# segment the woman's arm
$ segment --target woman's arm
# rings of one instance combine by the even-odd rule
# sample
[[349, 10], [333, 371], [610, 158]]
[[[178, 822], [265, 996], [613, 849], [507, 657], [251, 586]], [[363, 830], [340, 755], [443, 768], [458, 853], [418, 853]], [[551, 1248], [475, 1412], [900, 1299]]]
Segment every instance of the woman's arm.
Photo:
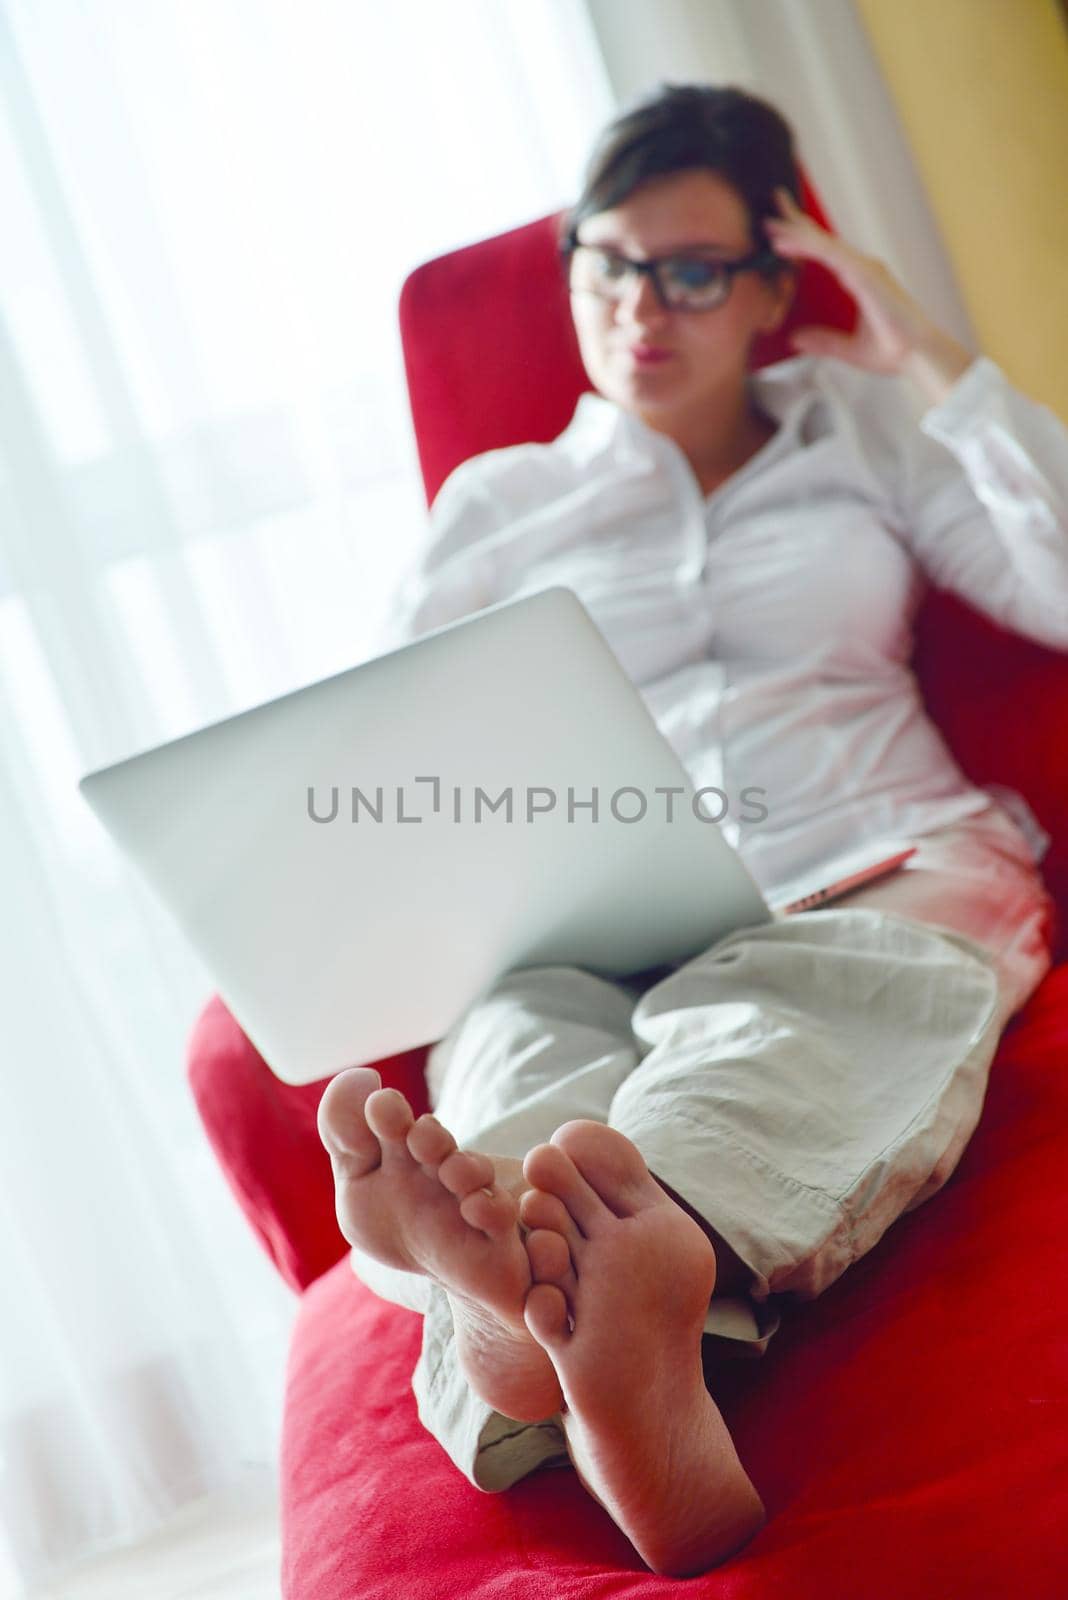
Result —
[[479, 551], [508, 516], [493, 488], [493, 474], [487, 467], [491, 457], [504, 454], [496, 451], [464, 461], [446, 478], [434, 500], [420, 551], [395, 594], [384, 633], [377, 643], [376, 654], [398, 648], [426, 633], [481, 610], [494, 599]]
[[898, 532], [935, 583], [958, 593], [994, 619], [1044, 644], [1068, 649], [1068, 431], [1057, 417], [1013, 388], [997, 367], [986, 358], [975, 359], [926, 315], [883, 265], [822, 230], [784, 195], [781, 217], [766, 224], [776, 252], [789, 259], [816, 259], [832, 270], [857, 301], [860, 315], [854, 334], [814, 328], [799, 329], [793, 341], [800, 352], [833, 357], [861, 370], [909, 379], [929, 408], [914, 418], [893, 391], [874, 398], [873, 441], [896, 505]]
[[898, 475], [903, 536], [935, 583], [958, 593], [994, 619], [1043, 644], [1068, 650], [1068, 430], [1053, 413], [1019, 393], [989, 359], [975, 361], [941, 404], [927, 411], [902, 452]]

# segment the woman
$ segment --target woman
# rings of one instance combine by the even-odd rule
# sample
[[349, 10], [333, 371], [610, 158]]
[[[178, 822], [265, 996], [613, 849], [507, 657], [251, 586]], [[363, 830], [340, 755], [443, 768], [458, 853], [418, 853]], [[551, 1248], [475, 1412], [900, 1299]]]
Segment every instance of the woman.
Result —
[[[334, 1164], [339, 1218], [360, 1275], [383, 1295], [424, 1312], [424, 1346], [414, 1381], [423, 1420], [476, 1485], [501, 1489], [544, 1462], [566, 1458], [655, 1570], [680, 1575], [703, 1571], [742, 1547], [765, 1515], [702, 1376], [702, 1335], [720, 1351], [762, 1351], [777, 1327], [776, 1295], [816, 1296], [950, 1176], [976, 1124], [999, 1031], [1047, 970], [1047, 901], [1023, 834], [956, 766], [924, 711], [907, 660], [924, 573], [1026, 635], [1068, 646], [1068, 437], [1060, 424], [934, 324], [886, 271], [802, 215], [790, 132], [772, 108], [736, 90], [681, 86], [657, 92], [606, 130], [564, 234], [574, 324], [594, 389], [556, 442], [489, 453], [463, 465], [443, 488], [396, 636], [405, 638], [526, 590], [565, 582], [582, 597], [699, 786], [762, 788], [767, 817], [747, 822], [734, 802], [724, 827], [767, 893], [856, 846], [917, 845], [905, 870], [837, 906], [735, 934], [674, 971], [615, 984], [563, 966], [509, 974], [431, 1052], [428, 1077], [436, 1117], [419, 1117], [368, 1068], [340, 1074], [323, 1097], [319, 1127]], [[808, 329], [794, 338], [801, 357], [750, 376], [751, 343], [783, 322], [802, 260], [822, 261], [857, 299], [861, 319], [853, 336]]]

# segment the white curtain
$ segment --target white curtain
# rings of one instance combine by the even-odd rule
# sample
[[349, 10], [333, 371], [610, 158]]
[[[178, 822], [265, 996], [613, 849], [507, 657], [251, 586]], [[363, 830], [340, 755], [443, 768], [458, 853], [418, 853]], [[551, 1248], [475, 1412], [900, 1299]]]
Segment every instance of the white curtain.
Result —
[[123, 866], [75, 792], [80, 773], [351, 664], [368, 652], [424, 516], [395, 333], [398, 285], [417, 260], [538, 216], [572, 197], [588, 144], [614, 105], [582, 0], [0, 0], [0, 1031], [6, 1065], [0, 1134], [0, 1597], [29, 1592], [77, 1556], [142, 1534], [179, 1505], [274, 1457], [291, 1298], [260, 1255], [208, 1153], [183, 1081], [183, 1042], [211, 980]]

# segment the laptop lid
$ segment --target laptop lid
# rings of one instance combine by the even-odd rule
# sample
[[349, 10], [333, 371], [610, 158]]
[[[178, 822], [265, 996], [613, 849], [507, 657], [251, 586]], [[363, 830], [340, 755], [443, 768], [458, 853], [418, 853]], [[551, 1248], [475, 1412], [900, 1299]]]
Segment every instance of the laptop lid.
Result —
[[171, 912], [203, 959], [235, 1017], [274, 1071], [287, 1082], [308, 1082], [442, 1037], [489, 984], [514, 967], [563, 963], [614, 977], [684, 960], [735, 927], [768, 921], [769, 912], [755, 883], [698, 802], [681, 764], [580, 601], [567, 589], [553, 588], [495, 606], [344, 672], [89, 775], [79, 785], [86, 799]]

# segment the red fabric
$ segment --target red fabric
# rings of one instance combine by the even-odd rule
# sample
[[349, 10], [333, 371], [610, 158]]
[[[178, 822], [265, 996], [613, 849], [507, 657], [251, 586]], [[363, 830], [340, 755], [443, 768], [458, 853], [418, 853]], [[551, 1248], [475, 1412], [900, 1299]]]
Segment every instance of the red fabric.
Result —
[[[189, 1081], [208, 1137], [234, 1195], [259, 1240], [290, 1287], [299, 1292], [330, 1268], [348, 1249], [336, 1223], [330, 1161], [318, 1137], [316, 1122], [318, 1103], [329, 1079], [302, 1086], [287, 1085], [274, 1075], [218, 997], [211, 999], [195, 1025], [187, 1051]], [[423, 1073], [426, 1050], [408, 1051], [377, 1064], [386, 1084], [403, 1090], [418, 1113], [428, 1109]]]
[[1068, 924], [1063, 914], [1068, 905], [1068, 657], [1014, 636], [979, 615], [953, 596], [932, 591], [922, 607], [918, 628], [915, 664], [928, 708], [965, 772], [978, 784], [999, 783], [1021, 792], [1052, 839], [1043, 864], [1043, 874], [1061, 911], [1059, 953], [1068, 957]]
[[[793, 1308], [762, 1362], [724, 1364], [712, 1382], [742, 1456], [770, 1511], [770, 1523], [738, 1559], [687, 1586], [687, 1594], [737, 1600], [957, 1600], [1064, 1600], [1068, 1586], [1068, 1290], [1062, 1267], [1068, 1226], [1062, 1129], [1068, 1116], [1068, 968], [1048, 980], [1001, 1045], [982, 1122], [949, 1186], [930, 1203], [897, 1223], [879, 1246], [816, 1302]], [[677, 1584], [648, 1575], [624, 1538], [566, 1470], [546, 1472], [497, 1497], [473, 1490], [419, 1425], [408, 1381], [418, 1350], [419, 1318], [378, 1301], [353, 1279], [334, 1219], [329, 1167], [313, 1125], [322, 1083], [295, 1089], [277, 1082], [218, 1001], [210, 1005], [191, 1039], [190, 1075], [210, 1138], [247, 1217], [289, 1283], [306, 1289], [291, 1350], [282, 1463], [286, 1600], [457, 1600], [676, 1595]], [[554, 219], [546, 219], [420, 268], [406, 286], [400, 307], [412, 402], [428, 497], [461, 458], [500, 445], [554, 437], [567, 423], [584, 382], [556, 260]], [[920, 618], [918, 664], [927, 702], [964, 768], [977, 780], [1019, 787], [1055, 839], [1046, 877], [1068, 906], [1068, 660], [1003, 634], [946, 596], [932, 595]], [[797, 321], [849, 322], [849, 303], [806, 275]], [[422, 1051], [392, 1059], [383, 1073], [423, 1108]]]
[[[720, 1570], [686, 1583], [687, 1596], [745, 1600], [1062, 1600], [1068, 1589], [1068, 1284], [1063, 1268], [1068, 1224], [1068, 1189], [1063, 1180], [1063, 1129], [1068, 1120], [1068, 967], [1047, 982], [1004, 1042], [994, 1069], [984, 1118], [949, 1185], [934, 1200], [897, 1223], [878, 1246], [818, 1300], [791, 1308], [763, 1361], [721, 1364], [711, 1383], [745, 1463], [769, 1508], [770, 1522], [747, 1549]], [[283, 1446], [284, 1593], [291, 1600], [499, 1600], [599, 1600], [623, 1595], [653, 1600], [682, 1592], [676, 1583], [650, 1575], [619, 1532], [568, 1471], [546, 1470], [500, 1496], [472, 1489], [418, 1422], [408, 1380], [419, 1349], [419, 1317], [376, 1300], [341, 1262], [306, 1292], [292, 1344]]]

